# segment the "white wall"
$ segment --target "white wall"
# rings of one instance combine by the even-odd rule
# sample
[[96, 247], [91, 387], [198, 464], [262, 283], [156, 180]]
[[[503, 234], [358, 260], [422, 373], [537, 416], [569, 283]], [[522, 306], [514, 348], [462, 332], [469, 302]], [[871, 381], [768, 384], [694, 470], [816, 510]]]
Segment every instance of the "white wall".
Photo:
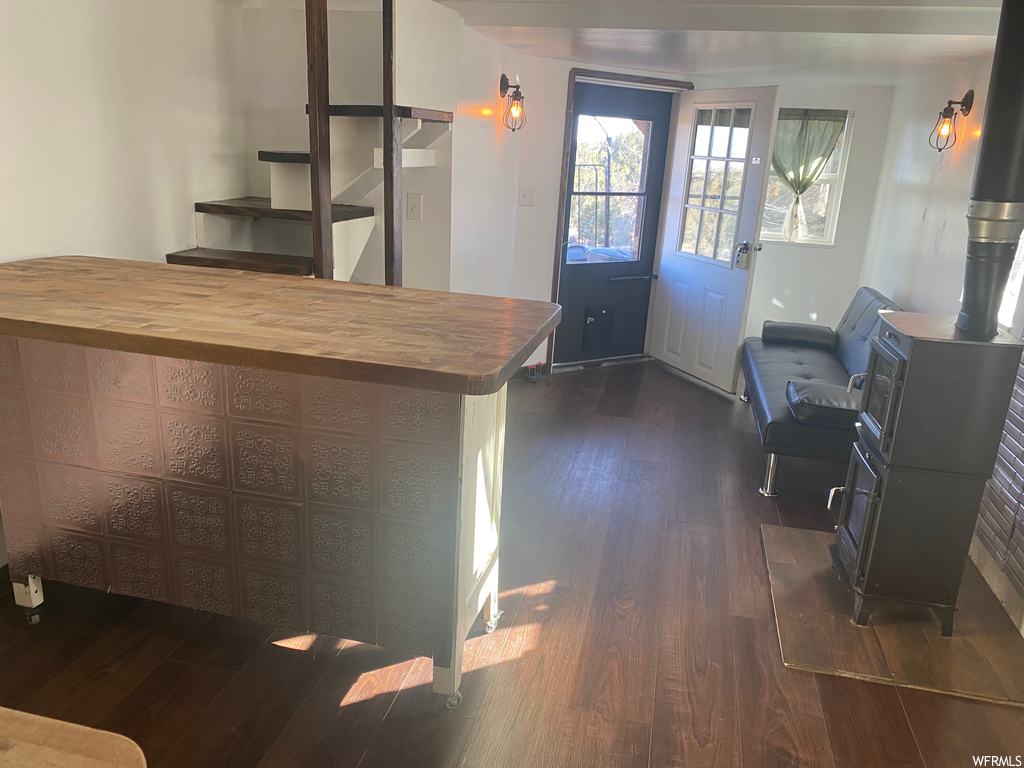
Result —
[[[862, 280], [889, 295], [907, 310], [951, 314], [958, 313], [967, 242], [966, 218], [991, 65], [991, 56], [950, 69], [924, 72], [906, 77], [896, 86], [885, 156], [874, 209]], [[940, 154], [928, 145], [928, 137], [940, 109], [951, 99], [960, 99], [970, 87], [976, 92], [972, 114], [957, 121], [961, 136], [955, 147]]]
[[243, 88], [240, 9], [216, 0], [177, 0], [171, 4], [131, 0], [0, 0], [0, 135], [5, 152], [0, 182], [0, 261], [68, 253], [162, 261], [167, 252], [195, 245], [194, 201], [245, 193]]
[[762, 239], [763, 251], [756, 256], [745, 336], [759, 336], [764, 319], [817, 323], [835, 327], [860, 283], [873, 207], [888, 131], [893, 88], [887, 86], [825, 85], [783, 81], [780, 92], [780, 107], [842, 109], [855, 113], [853, 129], [849, 137], [849, 157], [833, 246], [798, 244]]
[[[498, 87], [502, 71], [514, 82], [520, 77], [523, 57], [472, 30], [463, 28], [460, 38], [459, 102], [453, 127], [452, 152], [451, 291], [499, 296], [515, 296], [515, 265], [517, 249], [516, 202], [521, 143], [532, 127], [528, 126], [522, 133], [513, 134], [501, 124], [501, 103]], [[527, 101], [528, 119], [532, 119], [531, 102]], [[529, 92], [524, 78], [524, 93]]]

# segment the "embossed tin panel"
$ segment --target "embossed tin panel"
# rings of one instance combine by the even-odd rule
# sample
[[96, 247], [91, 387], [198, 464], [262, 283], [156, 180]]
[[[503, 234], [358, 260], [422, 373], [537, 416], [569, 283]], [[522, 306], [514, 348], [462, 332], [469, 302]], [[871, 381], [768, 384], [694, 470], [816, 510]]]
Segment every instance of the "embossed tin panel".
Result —
[[164, 509], [162, 484], [157, 481], [123, 475], [99, 473], [100, 507], [104, 510], [106, 531], [109, 536], [135, 539], [153, 544], [167, 544], [168, 532]]
[[455, 520], [458, 489], [458, 455], [455, 450], [405, 443], [389, 442], [381, 444], [381, 461], [382, 489], [381, 510], [390, 513], [414, 517], [424, 520], [449, 523]]
[[300, 433], [296, 430], [249, 422], [231, 422], [229, 430], [232, 471], [231, 486], [235, 492], [267, 494], [297, 500], [301, 498], [302, 490], [299, 474], [300, 469], [299, 448], [301, 444]]
[[152, 410], [100, 402], [93, 405], [95, 416], [99, 468], [158, 477], [162, 472], [162, 462], [157, 414]]
[[22, 387], [21, 363], [16, 339], [9, 337], [0, 337], [0, 386]]
[[160, 417], [160, 428], [165, 477], [185, 482], [222, 487], [229, 486], [229, 466], [227, 446], [227, 424], [226, 420], [185, 412], [161, 412]]
[[22, 392], [8, 389], [0, 388], [0, 453], [9, 453], [23, 455], [32, 455], [32, 441], [28, 415], [29, 409], [27, 401]]
[[41, 575], [50, 579], [52, 573], [48, 563], [46, 540], [44, 529], [41, 524], [22, 520], [10, 519], [5, 516], [3, 524], [7, 543], [7, 551], [11, 578], [23, 580], [30, 575]]
[[303, 461], [305, 472], [305, 490], [307, 499], [318, 504], [335, 505], [358, 509], [371, 510], [376, 509], [377, 495], [377, 476], [376, 465], [377, 445], [371, 441], [348, 435], [313, 432], [305, 434]]
[[380, 427], [382, 436], [418, 441], [438, 445], [457, 446], [459, 441], [459, 419], [460, 397], [453, 393], [429, 391], [397, 387], [381, 387]]
[[238, 550], [240, 558], [292, 570], [303, 570], [303, 510], [301, 505], [288, 503], [280, 500], [254, 497], [236, 496], [234, 500], [234, 519], [238, 532]]
[[241, 368], [229, 366], [226, 371], [228, 393], [227, 404], [229, 416], [298, 425], [300, 412], [299, 380], [298, 375], [251, 368]]
[[98, 474], [92, 470], [39, 462], [38, 468], [42, 521], [48, 526], [70, 529], [99, 534], [103, 534], [101, 500]]
[[84, 396], [87, 394], [85, 361], [83, 348], [72, 345], [54, 342], [22, 339], [18, 344], [25, 385], [29, 392], [40, 391]]
[[91, 467], [96, 466], [96, 452], [93, 428], [87, 400], [83, 398], [75, 398], [34, 393], [30, 391], [27, 396], [32, 426], [32, 434], [36, 456], [41, 459]]
[[223, 366], [205, 362], [156, 357], [155, 362], [158, 403], [160, 407], [178, 410], [196, 411], [218, 415], [225, 413], [223, 371]]
[[323, 507], [307, 506], [306, 511], [308, 523], [308, 566], [310, 570], [320, 572], [330, 576], [372, 583], [376, 580], [376, 521], [372, 515], [345, 510]]
[[371, 588], [334, 579], [310, 577], [308, 594], [309, 614], [308, 626], [313, 632], [369, 643], [377, 643], [377, 606], [375, 594]]
[[37, 474], [34, 462], [29, 459], [13, 457], [0, 457], [0, 510], [5, 518], [10, 517], [35, 519], [40, 520], [41, 505], [39, 500]]
[[243, 566], [241, 579], [245, 618], [261, 623], [294, 630], [302, 630], [306, 625], [304, 607], [305, 587], [303, 578], [295, 573], [259, 569]]
[[308, 376], [301, 376], [302, 422], [304, 427], [317, 430], [337, 431], [373, 435], [377, 430], [377, 387], [367, 383]]
[[46, 529], [47, 548], [51, 565], [51, 576], [58, 581], [105, 591], [111, 585], [104, 541], [102, 537], [76, 533], [55, 529]]
[[167, 482], [164, 487], [170, 523], [172, 546], [186, 550], [199, 550], [230, 559], [234, 551], [234, 520], [230, 495], [226, 492]]
[[90, 395], [95, 398], [142, 404], [153, 404], [155, 400], [155, 391], [153, 367], [153, 357], [125, 352], [90, 348], [85, 350]]
[[110, 557], [114, 589], [117, 593], [145, 599], [167, 602], [171, 601], [170, 560], [167, 550], [149, 548], [113, 540], [110, 544]]

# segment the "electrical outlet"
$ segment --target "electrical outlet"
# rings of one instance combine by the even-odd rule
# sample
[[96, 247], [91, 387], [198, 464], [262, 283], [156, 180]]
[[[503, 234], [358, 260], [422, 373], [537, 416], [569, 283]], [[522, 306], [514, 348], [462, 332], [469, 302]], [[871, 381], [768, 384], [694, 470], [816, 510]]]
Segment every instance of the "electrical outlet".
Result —
[[422, 193], [414, 192], [407, 192], [407, 198], [406, 219], [412, 221], [422, 221], [422, 211], [423, 197]]
[[524, 187], [519, 187], [519, 196], [518, 205], [521, 207], [530, 207], [535, 205], [535, 187]]

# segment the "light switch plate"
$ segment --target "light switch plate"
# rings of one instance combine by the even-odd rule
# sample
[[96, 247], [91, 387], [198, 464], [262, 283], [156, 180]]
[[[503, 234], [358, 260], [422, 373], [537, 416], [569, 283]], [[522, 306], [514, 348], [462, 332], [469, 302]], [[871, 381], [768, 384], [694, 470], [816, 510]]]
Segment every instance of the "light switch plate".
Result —
[[407, 196], [406, 219], [412, 221], [422, 221], [422, 213], [423, 197], [422, 193], [416, 192], [408, 192]]
[[523, 186], [519, 188], [519, 194], [518, 205], [521, 207], [530, 207], [535, 205], [535, 187], [529, 187]]

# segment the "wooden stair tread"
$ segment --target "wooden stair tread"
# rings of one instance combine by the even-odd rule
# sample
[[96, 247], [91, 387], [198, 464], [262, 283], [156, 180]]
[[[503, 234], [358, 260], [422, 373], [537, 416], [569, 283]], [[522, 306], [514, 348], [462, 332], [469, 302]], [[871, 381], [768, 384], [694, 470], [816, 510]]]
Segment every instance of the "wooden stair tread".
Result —
[[205, 248], [193, 248], [167, 254], [166, 258], [167, 264], [177, 264], [280, 274], [306, 276], [314, 274], [314, 261], [313, 257]]
[[258, 153], [258, 160], [264, 162], [290, 163], [299, 164], [311, 164], [311, 155], [309, 151], [270, 151], [260, 150]]
[[[423, 120], [427, 122], [453, 123], [453, 113], [444, 111], [415, 107], [401, 106], [395, 105], [395, 112], [398, 117]], [[368, 117], [383, 117], [384, 110], [382, 105], [337, 105], [331, 104], [328, 108], [329, 116]], [[308, 115], [308, 104], [306, 110]]]
[[[310, 210], [276, 209], [271, 207], [270, 198], [249, 197], [195, 203], [195, 212], [228, 215], [248, 216], [254, 218], [271, 218], [287, 220], [312, 222], [312, 214]], [[345, 205], [336, 204], [331, 207], [333, 212], [332, 221], [337, 222], [363, 218], [371, 218], [375, 215], [372, 207], [367, 206]]]

